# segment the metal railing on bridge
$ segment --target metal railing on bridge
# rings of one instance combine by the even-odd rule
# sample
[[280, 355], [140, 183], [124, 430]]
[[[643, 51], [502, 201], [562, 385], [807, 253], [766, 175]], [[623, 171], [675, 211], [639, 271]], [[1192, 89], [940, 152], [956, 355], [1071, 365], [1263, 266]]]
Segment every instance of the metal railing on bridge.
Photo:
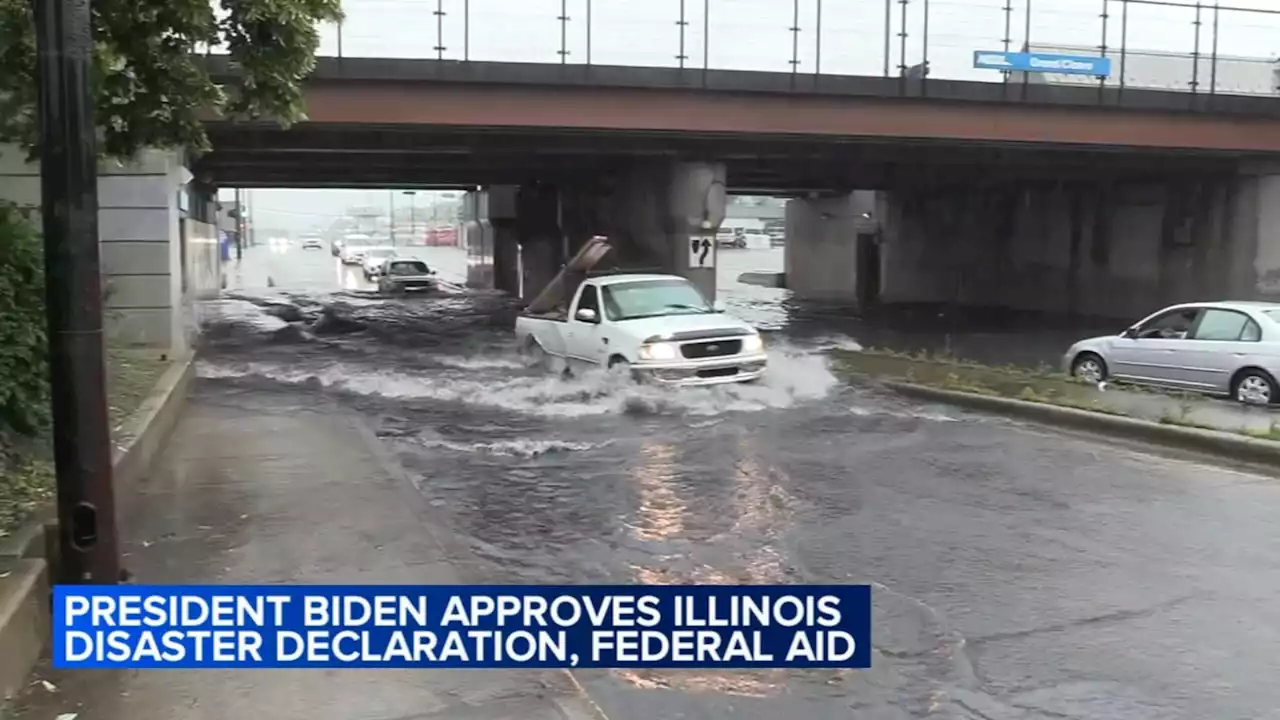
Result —
[[1231, 0], [1227, 2], [1161, 0], [345, 0], [345, 22], [322, 30], [321, 55], [333, 57], [425, 58], [460, 61], [496, 61], [764, 71], [829, 75], [872, 76], [1002, 82], [1025, 81], [1030, 57], [1075, 57], [1085, 65], [1066, 63], [1066, 71], [1035, 70], [1030, 81], [1118, 88], [1137, 88], [1212, 94], [1280, 96], [1280, 73], [1272, 49], [1280, 32], [1280, 4], [1274, 0]]

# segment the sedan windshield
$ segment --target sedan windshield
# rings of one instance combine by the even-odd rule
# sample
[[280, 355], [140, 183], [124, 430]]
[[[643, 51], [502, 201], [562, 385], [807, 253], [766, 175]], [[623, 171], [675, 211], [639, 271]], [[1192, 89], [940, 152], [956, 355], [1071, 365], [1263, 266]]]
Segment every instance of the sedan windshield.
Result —
[[383, 259], [391, 257], [394, 255], [394, 250], [388, 249], [369, 249], [365, 254], [367, 259]]
[[390, 264], [388, 270], [389, 274], [397, 276], [424, 275], [429, 273], [429, 268], [423, 263], [419, 261], [397, 261]]
[[609, 319], [616, 321], [671, 315], [702, 314], [711, 313], [715, 311], [697, 288], [687, 281], [676, 279], [663, 279], [629, 282], [603, 286], [602, 291], [604, 308]]

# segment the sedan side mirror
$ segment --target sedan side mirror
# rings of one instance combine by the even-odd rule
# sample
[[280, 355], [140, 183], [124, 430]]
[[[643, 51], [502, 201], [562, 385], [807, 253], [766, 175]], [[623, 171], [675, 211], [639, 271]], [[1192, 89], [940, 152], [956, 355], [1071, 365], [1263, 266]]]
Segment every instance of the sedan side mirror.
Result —
[[718, 313], [722, 313], [726, 311], [726, 306], [724, 302], [720, 300], [713, 301], [713, 308], [714, 312]]
[[1129, 327], [1123, 331], [1121, 335], [1126, 338], [1132, 339], [1136, 339], [1139, 334], [1138, 327]]
[[576, 317], [579, 321], [589, 323], [594, 323], [598, 322], [598, 317], [595, 311], [589, 308], [581, 308], [576, 313]]

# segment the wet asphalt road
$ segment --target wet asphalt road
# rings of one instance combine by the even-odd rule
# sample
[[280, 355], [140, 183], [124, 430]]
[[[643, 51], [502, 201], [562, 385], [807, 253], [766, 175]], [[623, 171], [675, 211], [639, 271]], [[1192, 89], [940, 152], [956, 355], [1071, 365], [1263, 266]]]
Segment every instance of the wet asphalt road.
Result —
[[[448, 289], [430, 297], [382, 300], [325, 253], [253, 248], [232, 278], [230, 298], [207, 308], [209, 346], [199, 367], [202, 388], [306, 397], [322, 393], [363, 415], [387, 451], [415, 478], [472, 582], [678, 583], [860, 582], [874, 585], [876, 654], [870, 671], [798, 673], [583, 672], [576, 676], [610, 718], [882, 718], [1188, 720], [1280, 717], [1280, 608], [1280, 485], [1269, 478], [1141, 452], [841, 385], [828, 373], [822, 348], [853, 343], [812, 321], [789, 324], [780, 291], [735, 286], [732, 276], [780, 260], [780, 252], [723, 253], [722, 294], [734, 310], [774, 331], [771, 375], [762, 386], [674, 391], [613, 384], [602, 378], [554, 379], [521, 366], [507, 338], [513, 311], [503, 298]], [[422, 249], [422, 256], [447, 278], [461, 279], [466, 259], [452, 249]]]

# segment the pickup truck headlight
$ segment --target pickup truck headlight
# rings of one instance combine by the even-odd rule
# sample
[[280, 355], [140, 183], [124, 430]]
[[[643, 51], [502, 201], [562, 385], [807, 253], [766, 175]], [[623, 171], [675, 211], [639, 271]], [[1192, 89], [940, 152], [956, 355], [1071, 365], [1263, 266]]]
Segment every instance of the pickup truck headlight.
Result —
[[677, 358], [678, 354], [676, 346], [669, 343], [653, 343], [640, 346], [638, 353], [640, 358], [647, 360], [673, 360]]
[[762, 337], [758, 334], [743, 338], [741, 352], [747, 354], [759, 352], [762, 350], [764, 345]]

